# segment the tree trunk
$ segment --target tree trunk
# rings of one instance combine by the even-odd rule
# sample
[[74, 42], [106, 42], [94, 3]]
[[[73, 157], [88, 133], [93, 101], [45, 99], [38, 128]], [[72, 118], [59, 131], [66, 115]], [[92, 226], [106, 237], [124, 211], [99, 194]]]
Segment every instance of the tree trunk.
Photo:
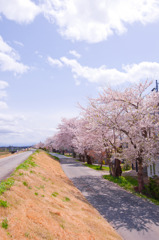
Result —
[[63, 149], [62, 151], [62, 155], [64, 155], [65, 151]]
[[82, 155], [81, 154], [82, 162], [85, 162], [85, 157], [86, 156]]
[[92, 166], [92, 161], [90, 156], [88, 155], [86, 155], [87, 164], [91, 164]]
[[112, 155], [109, 149], [107, 149], [105, 150], [106, 154], [106, 164], [108, 164], [109, 168], [109, 172], [111, 176], [112, 174], [112, 165], [110, 160]]
[[80, 152], [79, 155], [79, 161], [82, 161], [82, 156]]
[[103, 163], [103, 158], [101, 158], [100, 161], [100, 169], [102, 169]]
[[143, 188], [144, 188], [143, 173], [142, 158], [139, 158], [137, 162], [138, 162], [138, 191], [141, 192], [142, 192]]
[[110, 175], [112, 176], [112, 164], [109, 158], [108, 162], [109, 170]]
[[72, 156], [73, 154], [73, 158], [76, 158], [76, 154], [73, 150]]

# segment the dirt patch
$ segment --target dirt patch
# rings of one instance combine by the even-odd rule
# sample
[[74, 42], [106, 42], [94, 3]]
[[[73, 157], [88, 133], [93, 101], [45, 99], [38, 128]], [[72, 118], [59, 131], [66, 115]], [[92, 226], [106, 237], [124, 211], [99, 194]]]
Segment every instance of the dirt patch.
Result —
[[9, 206], [5, 208], [0, 205], [0, 225], [6, 218], [8, 226], [7, 229], [0, 227], [0, 240], [6, 240], [11, 239], [18, 240], [29, 239], [42, 240], [42, 239], [53, 240], [116, 240], [121, 238], [107, 222], [87, 201], [80, 192], [65, 175], [58, 161], [54, 160], [44, 152], [41, 152], [34, 155], [34, 160], [38, 166], [33, 167], [26, 171], [20, 169], [14, 174], [15, 184], [1, 196], [0, 199], [7, 202]]
[[22, 153], [24, 151], [21, 151], [13, 153], [7, 152], [0, 152], [0, 159], [3, 158], [16, 155], [17, 154]]
[[7, 157], [12, 155], [12, 154], [8, 152], [9, 153], [3, 152], [5, 153], [1, 152], [0, 155], [0, 159], [3, 158]]

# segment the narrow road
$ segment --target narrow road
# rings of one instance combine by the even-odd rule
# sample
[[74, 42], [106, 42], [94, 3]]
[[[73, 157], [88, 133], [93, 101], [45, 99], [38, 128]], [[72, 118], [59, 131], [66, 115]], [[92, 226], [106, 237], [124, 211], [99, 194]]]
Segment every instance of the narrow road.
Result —
[[34, 150], [32, 151], [28, 151], [21, 153], [9, 156], [10, 157], [5, 157], [1, 159], [0, 160], [0, 181], [5, 179], [6, 178], [13, 172], [15, 168], [29, 157], [34, 151]]
[[132, 194], [127, 192], [115, 184], [106, 180], [102, 178], [103, 172], [93, 170], [89, 168], [82, 165], [82, 163], [76, 161], [71, 158], [68, 158], [62, 155], [56, 154], [51, 154], [58, 157], [59, 157], [63, 169], [66, 175], [71, 179], [74, 184], [82, 193], [87, 199], [100, 213], [116, 230], [123, 238], [125, 240], [159, 240], [159, 207], [148, 201], [140, 198]]

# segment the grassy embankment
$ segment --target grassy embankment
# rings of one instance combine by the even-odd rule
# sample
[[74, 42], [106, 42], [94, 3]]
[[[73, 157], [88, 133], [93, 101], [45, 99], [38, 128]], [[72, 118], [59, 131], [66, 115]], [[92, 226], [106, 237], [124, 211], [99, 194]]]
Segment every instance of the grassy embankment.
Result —
[[109, 240], [122, 239], [115, 231], [91, 205], [86, 200], [80, 192], [65, 175], [58, 161], [54, 159], [44, 152], [40, 151], [41, 152], [36, 152], [17, 168], [10, 178], [0, 183], [0, 240], [15, 239], [13, 240], [32, 239], [39, 240], [46, 239], [50, 240], [54, 239], [65, 240], [90, 240], [103, 240], [107, 239]]

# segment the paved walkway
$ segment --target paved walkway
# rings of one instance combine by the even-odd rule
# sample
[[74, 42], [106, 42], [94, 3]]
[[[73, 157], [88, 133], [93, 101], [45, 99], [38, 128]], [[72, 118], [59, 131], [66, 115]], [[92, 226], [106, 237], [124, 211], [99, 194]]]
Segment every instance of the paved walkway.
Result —
[[132, 194], [127, 192], [115, 184], [106, 180], [102, 178], [103, 172], [94, 170], [84, 166], [81, 163], [69, 158], [57, 154], [56, 156], [60, 158], [61, 164], [64, 171], [68, 177], [72, 180], [74, 184], [82, 193], [87, 199], [100, 213], [116, 230], [123, 238], [125, 240], [159, 240], [159, 207], [151, 203]]
[[31, 151], [28, 151], [16, 154], [10, 155], [12, 156], [5, 157], [0, 159], [0, 181], [5, 179], [13, 172], [16, 167], [27, 159], [35, 150]]

